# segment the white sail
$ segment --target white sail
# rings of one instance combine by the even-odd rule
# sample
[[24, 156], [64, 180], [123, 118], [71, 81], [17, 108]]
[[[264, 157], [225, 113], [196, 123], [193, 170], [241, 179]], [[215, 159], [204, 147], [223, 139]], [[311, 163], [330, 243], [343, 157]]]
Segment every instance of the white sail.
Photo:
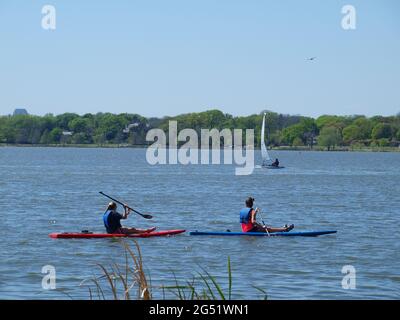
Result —
[[269, 155], [266, 147], [264, 138], [265, 136], [265, 113], [264, 115], [262, 124], [261, 135], [261, 148], [262, 160], [262, 164], [265, 165], [269, 162], [271, 162], [271, 159]]

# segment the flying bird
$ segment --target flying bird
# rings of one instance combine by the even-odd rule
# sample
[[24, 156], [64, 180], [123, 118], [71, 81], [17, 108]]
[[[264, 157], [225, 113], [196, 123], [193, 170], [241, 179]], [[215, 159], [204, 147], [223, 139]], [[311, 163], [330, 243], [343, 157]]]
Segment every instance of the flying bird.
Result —
[[310, 57], [312, 58], [308, 58], [307, 60], [312, 61], [316, 59], [318, 57]]

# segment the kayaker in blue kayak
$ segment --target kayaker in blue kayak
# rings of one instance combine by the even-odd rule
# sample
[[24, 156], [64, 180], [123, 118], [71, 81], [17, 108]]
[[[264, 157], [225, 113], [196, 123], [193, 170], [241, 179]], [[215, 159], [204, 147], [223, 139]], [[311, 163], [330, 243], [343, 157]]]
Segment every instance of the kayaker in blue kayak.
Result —
[[139, 229], [131, 227], [129, 228], [122, 226], [120, 220], [123, 219], [127, 219], [131, 211], [126, 204], [124, 207], [124, 214], [117, 213], [117, 204], [114, 202], [109, 202], [107, 209], [103, 216], [103, 221], [108, 234], [131, 234], [148, 233], [153, 231], [157, 228], [155, 227], [148, 229]]
[[294, 228], [293, 224], [289, 226], [285, 225], [284, 227], [280, 228], [276, 228], [263, 225], [259, 224], [256, 220], [256, 216], [259, 211], [259, 208], [253, 209], [255, 199], [251, 197], [248, 197], [245, 202], [246, 205], [247, 206], [240, 211], [240, 221], [242, 228], [242, 232], [267, 232], [271, 233], [276, 232], [288, 232]]

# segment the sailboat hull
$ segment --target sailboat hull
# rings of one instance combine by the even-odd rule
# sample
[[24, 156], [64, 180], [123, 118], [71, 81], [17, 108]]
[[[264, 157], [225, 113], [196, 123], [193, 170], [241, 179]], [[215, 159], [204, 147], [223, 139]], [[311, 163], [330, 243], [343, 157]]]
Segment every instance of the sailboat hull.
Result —
[[266, 165], [262, 165], [262, 168], [269, 169], [282, 169], [286, 167], [283, 166], [278, 166]]

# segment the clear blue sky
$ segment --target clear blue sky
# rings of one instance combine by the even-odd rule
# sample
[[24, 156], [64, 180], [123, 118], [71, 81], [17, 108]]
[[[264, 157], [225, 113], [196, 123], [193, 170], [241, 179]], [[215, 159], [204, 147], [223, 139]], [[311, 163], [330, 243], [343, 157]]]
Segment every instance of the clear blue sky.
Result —
[[[296, 1], [177, 0], [109, 1], [1, 0], [0, 5], [0, 114], [9, 114], [17, 107], [26, 107], [31, 114], [75, 112], [81, 114], [89, 112], [139, 113], [145, 116], [162, 116], [217, 108], [234, 115], [247, 115], [268, 109], [283, 113], [317, 116], [324, 114], [341, 114], [392, 115], [400, 111], [400, 0]], [[57, 30], [47, 32], [41, 28], [41, 9], [44, 4], [53, 4], [57, 11]], [[348, 4], [355, 6], [357, 14], [357, 30], [346, 31], [341, 28], [342, 6]], [[315, 61], [306, 61], [311, 56], [318, 56]]]

